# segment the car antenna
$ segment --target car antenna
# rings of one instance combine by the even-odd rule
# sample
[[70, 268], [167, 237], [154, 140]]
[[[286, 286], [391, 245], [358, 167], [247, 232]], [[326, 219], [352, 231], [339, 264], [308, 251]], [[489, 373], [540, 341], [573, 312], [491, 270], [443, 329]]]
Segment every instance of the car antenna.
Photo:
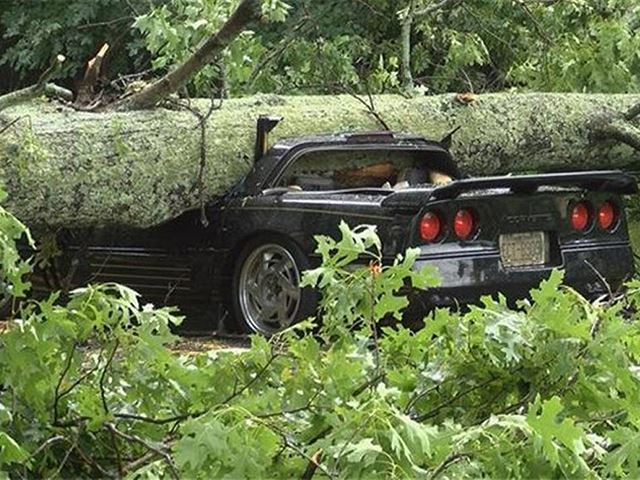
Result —
[[461, 126], [457, 126], [456, 128], [449, 133], [439, 142], [446, 150], [450, 150], [452, 144], [452, 140], [453, 136], [456, 132], [462, 128]]

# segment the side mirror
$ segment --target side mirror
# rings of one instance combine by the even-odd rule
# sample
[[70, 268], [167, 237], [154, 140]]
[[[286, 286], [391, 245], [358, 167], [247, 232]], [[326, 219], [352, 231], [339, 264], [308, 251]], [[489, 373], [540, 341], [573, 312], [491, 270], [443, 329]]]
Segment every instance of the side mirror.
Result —
[[257, 128], [255, 150], [255, 162], [259, 161], [266, 153], [268, 149], [268, 134], [282, 121], [282, 117], [265, 115], [260, 115], [257, 121]]

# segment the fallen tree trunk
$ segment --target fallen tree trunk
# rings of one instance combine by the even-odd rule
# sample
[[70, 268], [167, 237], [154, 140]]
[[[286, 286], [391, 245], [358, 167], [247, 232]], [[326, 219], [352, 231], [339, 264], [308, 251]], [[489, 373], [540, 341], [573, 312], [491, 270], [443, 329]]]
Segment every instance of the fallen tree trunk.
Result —
[[[144, 111], [91, 113], [80, 112], [52, 103], [32, 103], [4, 110], [5, 122], [22, 118], [0, 134], [0, 172], [9, 194], [8, 207], [30, 225], [75, 226], [118, 224], [145, 226], [159, 223], [189, 209], [198, 207], [201, 199], [197, 182], [200, 177], [200, 120], [190, 111], [159, 109]], [[522, 94], [488, 94], [473, 98], [448, 95], [407, 99], [400, 96], [378, 96], [374, 98], [376, 113], [395, 130], [415, 132], [437, 140], [459, 125], [462, 129], [454, 137], [452, 151], [463, 170], [474, 175], [556, 169], [627, 168], [640, 164], [640, 152], [633, 146], [638, 140], [638, 119], [634, 112], [640, 102], [640, 95]], [[266, 95], [228, 101], [210, 116], [206, 132], [206, 168], [202, 176], [205, 198], [209, 200], [224, 192], [242, 178], [251, 166], [256, 116], [265, 113], [282, 115], [286, 121], [273, 132], [272, 139], [311, 133], [379, 129], [375, 116], [352, 96], [282, 97]], [[205, 100], [191, 102], [204, 113], [210, 105]]]

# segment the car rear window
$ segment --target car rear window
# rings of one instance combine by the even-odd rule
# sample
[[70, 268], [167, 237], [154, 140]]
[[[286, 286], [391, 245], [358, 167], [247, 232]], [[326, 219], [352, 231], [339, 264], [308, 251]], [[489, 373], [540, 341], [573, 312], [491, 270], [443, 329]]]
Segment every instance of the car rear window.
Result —
[[[323, 150], [325, 151], [314, 151], [304, 154], [292, 163], [281, 178], [278, 186], [284, 187], [291, 186], [298, 187], [305, 191], [322, 191], [361, 188], [398, 188], [432, 183], [435, 173], [443, 174], [433, 167], [434, 163], [428, 152], [382, 150], [357, 151], [357, 150], [340, 151]], [[444, 173], [444, 179], [451, 178]]]

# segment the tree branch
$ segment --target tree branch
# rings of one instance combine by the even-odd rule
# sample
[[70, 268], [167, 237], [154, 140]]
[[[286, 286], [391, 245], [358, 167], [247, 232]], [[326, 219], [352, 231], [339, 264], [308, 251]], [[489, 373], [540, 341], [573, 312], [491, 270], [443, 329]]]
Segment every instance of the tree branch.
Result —
[[41, 444], [30, 456], [31, 460], [32, 459], [51, 446], [57, 443], [63, 442], [67, 440], [63, 435], [57, 435], [50, 438]]
[[166, 418], [156, 418], [133, 414], [123, 413], [115, 413], [113, 416], [116, 418], [144, 422], [153, 424], [158, 425], [165, 425], [171, 423], [178, 423], [188, 419], [200, 417], [201, 416], [208, 412], [208, 410], [203, 410], [199, 411]]
[[549, 45], [552, 43], [549, 36], [533, 13], [523, 0], [520, 0], [516, 2], [533, 24], [534, 28], [538, 34], [547, 45]]
[[250, 23], [259, 18], [260, 12], [259, 0], [243, 0], [235, 11], [218, 32], [205, 41], [186, 61], [169, 73], [139, 92], [115, 104], [117, 109], [144, 109], [153, 107], [169, 95], [180, 89], [192, 76], [213, 59], [237, 37]]
[[314, 475], [316, 471], [321, 465], [322, 458], [323, 454], [323, 450], [321, 449], [311, 456], [308, 464], [306, 469], [301, 478], [301, 480], [311, 480]]
[[345, 86], [343, 90], [356, 100], [362, 104], [366, 107], [367, 111], [379, 124], [385, 131], [390, 131], [392, 130], [388, 124], [376, 109], [373, 96], [367, 91], [368, 101], [362, 98], [353, 88]]
[[[380, 374], [375, 376], [369, 380], [360, 385], [351, 393], [351, 397], [355, 398], [362, 394], [368, 389], [375, 386], [385, 379], [385, 374]], [[324, 437], [328, 434], [333, 430], [333, 426], [330, 425], [325, 428], [319, 432], [306, 442], [309, 446]]]
[[50, 478], [57, 478], [62, 471], [68, 460], [71, 454], [77, 447], [79, 442], [80, 437], [80, 433], [79, 431], [70, 448], [67, 451], [60, 464], [57, 468], [55, 472], [51, 474]]
[[452, 454], [443, 461], [428, 478], [429, 480], [433, 480], [444, 472], [448, 468], [454, 464], [462, 460], [470, 458], [468, 454]]
[[53, 83], [47, 83], [44, 87], [43, 94], [49, 98], [58, 98], [68, 102], [72, 101], [74, 96], [73, 92], [67, 89], [57, 85]]
[[[64, 378], [68, 372], [68, 368], [70, 368], [70, 362], [65, 371], [59, 380], [59, 384], [57, 385], [56, 390], [53, 408], [54, 412], [54, 418], [53, 425], [58, 426], [63, 426], [58, 419], [58, 404], [61, 399], [72, 391], [81, 383], [97, 370], [100, 364], [97, 364], [78, 378], [68, 387], [64, 391], [58, 392]], [[76, 425], [78, 421], [71, 421], [70, 425]]]
[[[53, 424], [56, 424], [58, 421], [58, 405], [59, 401], [69, 390], [66, 392], [60, 393], [60, 389], [65, 378], [71, 367], [72, 362], [77, 348], [77, 346], [74, 342], [71, 349], [67, 354], [67, 360], [64, 368], [60, 376], [56, 385], [54, 393], [53, 412]], [[72, 384], [72, 388], [74, 388], [76, 384]]]
[[112, 363], [116, 353], [119, 347], [119, 341], [120, 340], [116, 339], [114, 346], [106, 363], [100, 377], [99, 384], [101, 397], [104, 413], [108, 415], [109, 411], [108, 404], [106, 398], [106, 393], [104, 384], [105, 382], [107, 373]]
[[628, 145], [634, 149], [640, 152], [640, 128], [636, 127], [625, 121], [621, 121], [613, 121], [600, 127], [597, 132], [598, 136], [618, 141]]
[[77, 27], [77, 30], [81, 31], [87, 29], [93, 29], [97, 27], [109, 26], [129, 20], [133, 20], [135, 17], [131, 15], [121, 17], [108, 21], [97, 22], [84, 24]]
[[629, 121], [633, 120], [637, 117], [640, 116], [640, 103], [637, 103], [628, 110], [625, 115], [624, 118]]
[[104, 43], [96, 55], [91, 59], [87, 63], [84, 77], [78, 89], [75, 105], [81, 106], [89, 103], [93, 94], [95, 86], [99, 79], [104, 58], [109, 50], [110, 46], [108, 43]]
[[25, 117], [18, 117], [12, 120], [0, 129], [0, 135], [6, 131], [18, 122]]
[[197, 189], [200, 197], [200, 219], [201, 223], [205, 228], [210, 224], [206, 215], [206, 203], [204, 177], [206, 168], [207, 154], [206, 132], [208, 120], [214, 111], [222, 108], [224, 91], [221, 91], [218, 103], [213, 97], [210, 100], [210, 105], [205, 115], [195, 108], [193, 108], [188, 104], [179, 104], [179, 108], [184, 108], [193, 114], [198, 119], [198, 123], [196, 127], [200, 132], [199, 155], [200, 160], [198, 174], [195, 182], [189, 193], [190, 194]]
[[295, 408], [287, 410], [282, 410], [280, 411], [261, 414], [256, 414], [255, 416], [262, 419], [298, 413], [310, 410], [313, 403], [316, 399], [322, 392], [322, 390], [317, 390], [314, 395], [309, 398], [306, 404], [300, 407]]
[[[71, 443], [78, 454], [80, 459], [87, 465], [92, 468], [100, 474], [101, 478], [113, 478], [114, 474], [104, 469], [95, 459], [90, 456], [80, 447], [79, 442], [73, 442], [69, 439], [65, 438], [66, 443]], [[94, 474], [94, 478], [99, 476]]]
[[414, 82], [411, 67], [411, 49], [412, 51], [411, 37], [413, 29], [413, 24], [415, 19], [422, 16], [426, 16], [430, 14], [457, 4], [461, 0], [442, 0], [439, 2], [433, 3], [421, 9], [415, 9], [415, 5], [414, 0], [410, 0], [408, 7], [406, 9], [406, 13], [401, 17], [401, 78], [402, 88], [407, 91], [413, 88]]
[[401, 49], [402, 47], [401, 62], [402, 88], [409, 91], [414, 85], [414, 81], [411, 66], [411, 49], [412, 51], [411, 36], [413, 27], [414, 11], [414, 1], [410, 0], [409, 5], [401, 23]]
[[260, 371], [239, 390], [234, 392], [221, 403], [223, 405], [230, 403], [233, 399], [242, 395], [246, 391], [264, 375], [267, 371], [273, 362], [279, 357], [279, 353], [274, 353], [268, 360], [266, 364], [262, 367]]
[[308, 464], [312, 466], [312, 470], [310, 470], [308, 466], [303, 475], [314, 474], [316, 469], [320, 469], [326, 476], [332, 479], [336, 477], [327, 468], [320, 463], [322, 455], [322, 450], [320, 450], [311, 456], [305, 453], [303, 449], [294, 443], [289, 435], [278, 427], [277, 426], [261, 420], [253, 416], [254, 420], [281, 437], [283, 447], [288, 449], [307, 460]]
[[428, 419], [435, 417], [441, 410], [452, 404], [461, 398], [498, 380], [498, 378], [493, 377], [476, 385], [471, 386], [464, 390], [458, 393], [452, 397], [441, 403], [429, 411], [419, 415], [414, 418], [415, 422], [421, 423]]
[[73, 96], [72, 92], [53, 84], [48, 83], [51, 78], [57, 73], [66, 59], [63, 55], [58, 55], [52, 64], [40, 77], [37, 83], [28, 87], [0, 96], [0, 111], [20, 103], [28, 101], [44, 93], [46, 95], [60, 97], [66, 100], [71, 100]]
[[144, 466], [157, 457], [158, 457], [158, 453], [149, 450], [146, 454], [139, 458], [134, 460], [127, 464], [123, 466], [123, 472], [126, 476], [129, 472], [133, 472], [138, 469]]
[[116, 466], [118, 470], [118, 477], [122, 479], [125, 475], [125, 471], [123, 467], [121, 454], [118, 442], [118, 438], [112, 429], [110, 431], [110, 435], [112, 443], [113, 448], [116, 456]]
[[180, 476], [174, 463], [169, 453], [162, 449], [162, 445], [160, 448], [156, 447], [140, 437], [124, 433], [119, 430], [112, 423], [106, 423], [105, 425], [107, 429], [117, 436], [134, 443], [137, 443], [145, 447], [148, 451], [153, 452], [164, 459], [169, 467], [171, 473], [171, 477], [177, 480], [181, 477]]

